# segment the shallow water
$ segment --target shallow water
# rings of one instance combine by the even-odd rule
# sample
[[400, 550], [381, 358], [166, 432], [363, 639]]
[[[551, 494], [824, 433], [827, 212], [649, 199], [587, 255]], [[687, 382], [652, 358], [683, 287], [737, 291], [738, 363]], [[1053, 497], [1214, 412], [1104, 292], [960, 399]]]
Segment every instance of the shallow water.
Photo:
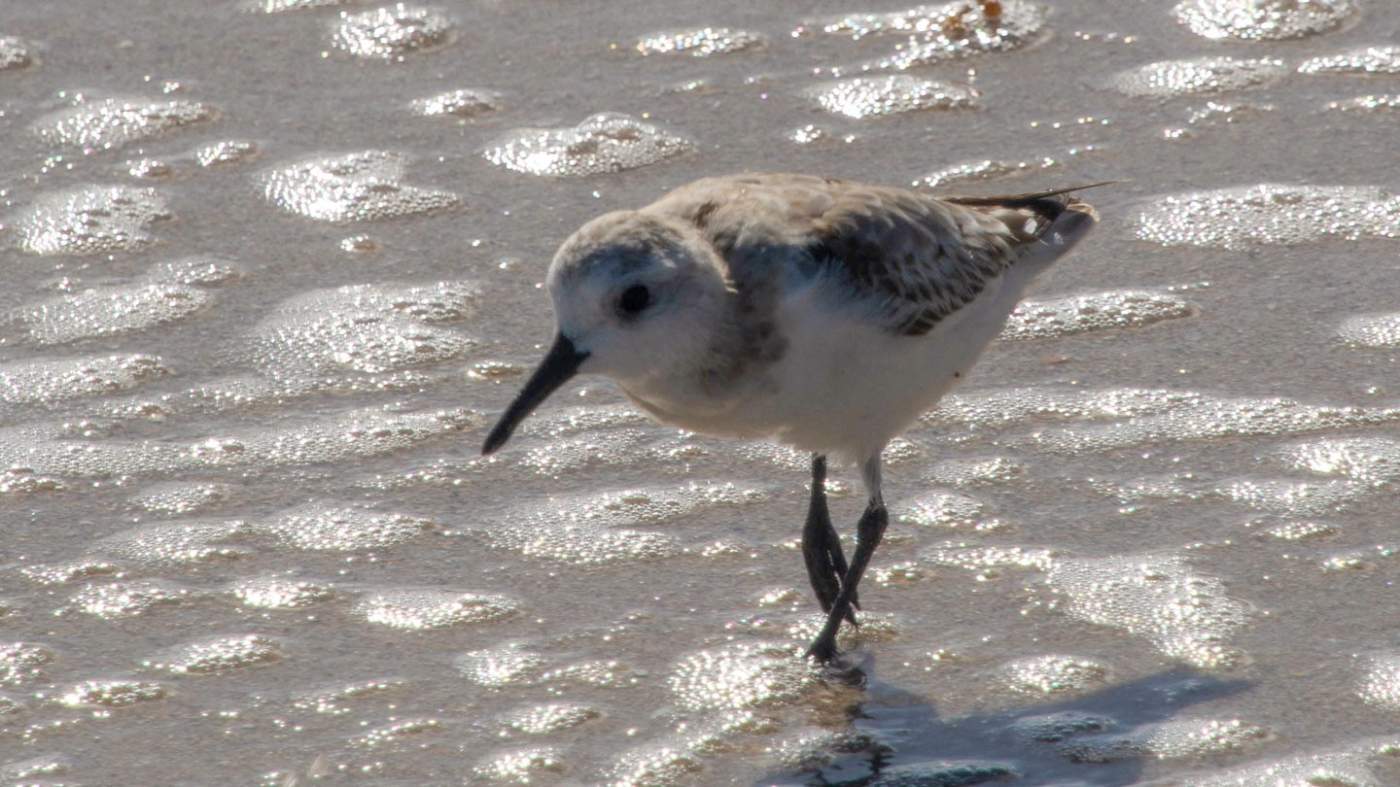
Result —
[[[0, 14], [0, 779], [41, 784], [1232, 784], [1400, 784], [1400, 548], [1391, 505], [1400, 479], [1399, 183], [1393, 161], [1400, 9], [1380, 0], [990, 3], [908, 7], [825, 1], [800, 9], [772, 4], [340, 3], [324, 0], [197, 3], [10, 0]], [[489, 461], [476, 456], [484, 431], [550, 337], [550, 309], [539, 285], [556, 243], [597, 212], [643, 203], [695, 177], [748, 169], [790, 170], [986, 194], [1117, 179], [1091, 195], [1104, 223], [1044, 280], [963, 388], [889, 449], [885, 478], [894, 521], [862, 594], [866, 625], [846, 642], [866, 685], [834, 683], [794, 658], [818, 625], [798, 549], [807, 459], [784, 448], [705, 439], [650, 424], [602, 380], [572, 384]], [[837, 518], [854, 523], [859, 480], [844, 468], [830, 482]]]

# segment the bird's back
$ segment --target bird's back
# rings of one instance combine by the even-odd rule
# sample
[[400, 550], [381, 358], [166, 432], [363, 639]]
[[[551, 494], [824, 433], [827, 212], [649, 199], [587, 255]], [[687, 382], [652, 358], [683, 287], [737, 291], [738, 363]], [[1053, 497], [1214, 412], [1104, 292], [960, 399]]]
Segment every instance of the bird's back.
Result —
[[976, 297], [988, 281], [1024, 264], [1028, 279], [1066, 251], [1091, 227], [1097, 217], [1090, 206], [1062, 191], [995, 197], [935, 197], [914, 191], [804, 175], [772, 173], [754, 173], [698, 180], [671, 192], [647, 209], [690, 223], [706, 237], [742, 288], [751, 279], [771, 276], [774, 264], [836, 275], [873, 308], [888, 331], [918, 336]]

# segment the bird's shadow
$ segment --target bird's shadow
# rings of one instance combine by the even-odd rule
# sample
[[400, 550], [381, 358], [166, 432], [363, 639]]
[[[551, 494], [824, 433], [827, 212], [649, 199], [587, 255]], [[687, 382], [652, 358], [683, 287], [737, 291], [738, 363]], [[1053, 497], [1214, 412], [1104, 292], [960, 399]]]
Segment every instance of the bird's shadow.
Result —
[[924, 785], [973, 785], [1014, 779], [1018, 785], [1125, 785], [1139, 782], [1145, 761], [1153, 756], [1124, 746], [1101, 745], [1119, 736], [1132, 737], [1133, 730], [1167, 721], [1185, 708], [1235, 694], [1249, 687], [1249, 681], [1224, 679], [1183, 666], [1074, 698], [951, 719], [941, 719], [930, 701], [877, 678], [871, 657], [857, 668], [866, 681], [862, 699], [849, 709], [850, 729], [836, 749], [818, 755], [809, 767], [769, 773], [755, 784], [765, 787], [860, 787], [873, 784]]

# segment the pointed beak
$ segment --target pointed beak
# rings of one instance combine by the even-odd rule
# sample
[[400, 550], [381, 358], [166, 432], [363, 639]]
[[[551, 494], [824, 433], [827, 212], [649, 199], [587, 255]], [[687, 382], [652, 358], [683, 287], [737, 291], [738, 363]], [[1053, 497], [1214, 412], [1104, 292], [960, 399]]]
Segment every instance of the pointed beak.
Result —
[[579, 352], [568, 337], [558, 333], [552, 346], [520, 392], [488, 435], [482, 449], [482, 455], [489, 455], [504, 445], [510, 437], [518, 424], [522, 421], [552, 393], [576, 374], [581, 364], [589, 357], [589, 352]]

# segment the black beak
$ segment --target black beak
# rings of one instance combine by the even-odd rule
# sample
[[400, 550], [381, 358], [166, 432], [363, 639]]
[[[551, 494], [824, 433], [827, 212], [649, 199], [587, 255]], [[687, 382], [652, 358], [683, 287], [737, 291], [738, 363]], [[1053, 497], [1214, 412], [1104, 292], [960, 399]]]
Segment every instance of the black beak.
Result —
[[488, 435], [482, 449], [482, 455], [490, 455], [505, 444], [518, 424], [522, 421], [553, 392], [575, 375], [582, 362], [589, 357], [589, 352], [579, 352], [568, 337], [559, 334], [548, 352], [520, 392]]

